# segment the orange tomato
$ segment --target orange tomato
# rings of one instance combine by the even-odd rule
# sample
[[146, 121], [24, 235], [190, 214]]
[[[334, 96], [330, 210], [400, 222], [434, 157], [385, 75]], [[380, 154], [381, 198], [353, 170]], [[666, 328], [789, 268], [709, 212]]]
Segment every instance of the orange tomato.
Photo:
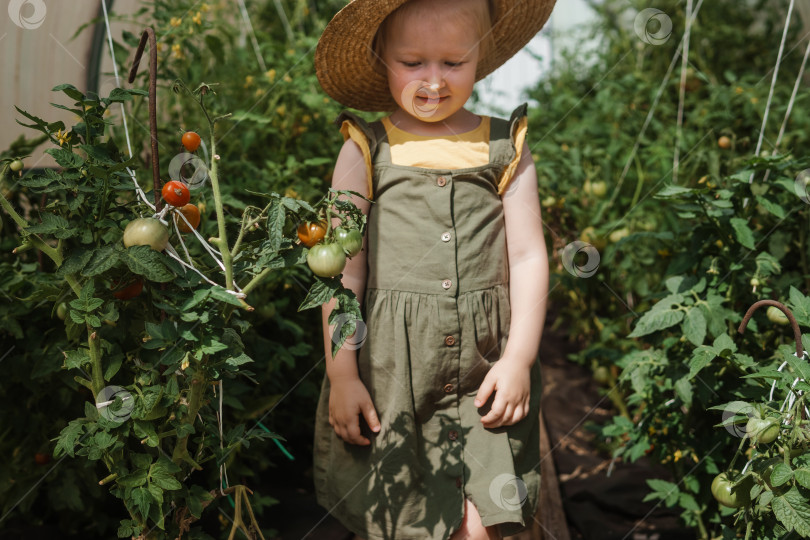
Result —
[[[200, 212], [197, 206], [189, 203], [177, 209], [185, 217], [189, 224], [188, 224], [181, 218], [175, 214], [174, 219], [180, 231], [184, 233], [188, 233], [192, 231], [192, 229], [197, 229], [200, 223]], [[189, 227], [190, 223], [191, 227]]]
[[326, 233], [326, 223], [308, 222], [304, 222], [299, 225], [297, 232], [300, 241], [307, 247], [312, 247], [319, 243], [324, 237]]
[[192, 131], [187, 131], [189, 132], [184, 133], [181, 140], [183, 145], [187, 151], [191, 152], [195, 152], [199, 147], [201, 143], [201, 137], [197, 133]]

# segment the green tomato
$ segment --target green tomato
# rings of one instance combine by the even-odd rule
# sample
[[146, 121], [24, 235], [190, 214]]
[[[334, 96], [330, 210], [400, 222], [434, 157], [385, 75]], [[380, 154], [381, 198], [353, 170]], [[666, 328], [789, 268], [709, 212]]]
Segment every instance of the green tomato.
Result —
[[310, 248], [307, 257], [307, 262], [311, 270], [317, 275], [321, 277], [333, 277], [339, 275], [343, 270], [346, 264], [346, 256], [340, 244], [336, 243], [326, 244], [320, 243]]
[[782, 325], [786, 325], [791, 324], [786, 314], [781, 310], [775, 306], [769, 306], [766, 312], [767, 318], [772, 322]]
[[607, 189], [606, 183], [603, 181], [599, 181], [591, 183], [591, 192], [595, 197], [601, 198], [605, 196]]
[[752, 479], [750, 475], [740, 484], [734, 487], [734, 482], [728, 477], [727, 473], [723, 472], [716, 476], [711, 485], [711, 492], [715, 499], [722, 505], [732, 508], [739, 508], [750, 503], [750, 489], [752, 486]]
[[611, 243], [616, 243], [629, 235], [630, 231], [626, 228], [621, 228], [610, 233], [609, 237], [608, 237]]
[[599, 366], [594, 370], [593, 377], [596, 382], [602, 385], [609, 385], [611, 379], [609, 369], [604, 366]]
[[125, 229], [123, 237], [124, 244], [127, 248], [138, 245], [147, 245], [158, 251], [162, 251], [168, 245], [169, 233], [168, 228], [155, 218], [139, 218], [130, 222]]
[[12, 161], [9, 166], [10, 169], [14, 172], [18, 172], [22, 170], [24, 166], [23, 162], [21, 160], [17, 159], [17, 160]]
[[67, 315], [67, 305], [64, 301], [57, 306], [56, 313], [58, 318], [64, 321]]
[[335, 228], [335, 237], [338, 243], [342, 246], [343, 250], [348, 257], [352, 257], [358, 254], [362, 250], [363, 242], [363, 237], [359, 230], [355, 229], [346, 229], [341, 227]]
[[759, 418], [753, 417], [748, 420], [746, 427], [746, 431], [748, 435], [752, 440], [754, 444], [768, 444], [773, 442], [778, 436], [780, 432], [780, 425], [779, 421], [773, 418]]

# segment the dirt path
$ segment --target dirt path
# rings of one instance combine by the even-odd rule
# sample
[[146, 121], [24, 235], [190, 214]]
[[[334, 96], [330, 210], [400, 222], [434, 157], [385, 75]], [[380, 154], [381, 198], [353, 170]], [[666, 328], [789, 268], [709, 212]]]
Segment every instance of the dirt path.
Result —
[[551, 441], [564, 506], [571, 538], [602, 540], [644, 540], [695, 539], [695, 533], [680, 526], [676, 513], [655, 504], [641, 502], [648, 490], [645, 481], [648, 477], [667, 478], [667, 472], [641, 459], [637, 464], [613, 463], [609, 455], [600, 454], [595, 445], [595, 435], [584, 428], [590, 422], [602, 424], [608, 421], [613, 414], [610, 401], [593, 381], [590, 370], [566, 360], [567, 355], [575, 350], [573, 346], [565, 342], [560, 335], [551, 333], [544, 336], [540, 353], [543, 376], [543, 406], [545, 419]]

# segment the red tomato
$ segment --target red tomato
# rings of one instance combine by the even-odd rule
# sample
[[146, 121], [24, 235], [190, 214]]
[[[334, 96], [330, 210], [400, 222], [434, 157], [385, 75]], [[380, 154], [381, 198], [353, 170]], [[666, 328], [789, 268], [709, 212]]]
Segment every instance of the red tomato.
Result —
[[181, 207], [187, 204], [190, 200], [190, 192], [187, 186], [183, 182], [172, 180], [165, 184], [162, 189], [162, 198], [169, 204], [176, 207]]
[[197, 133], [192, 131], [187, 131], [189, 132], [184, 133], [181, 140], [183, 145], [187, 151], [191, 152], [195, 152], [199, 147], [201, 143], [201, 137]]
[[138, 278], [130, 282], [119, 288], [119, 281], [114, 281], [112, 285], [112, 289], [116, 289], [113, 294], [114, 297], [120, 300], [128, 300], [136, 297], [143, 291], [143, 280]]
[[49, 454], [45, 453], [37, 452], [34, 456], [34, 458], [35, 462], [39, 465], [44, 465], [48, 464], [51, 460], [51, 456]]

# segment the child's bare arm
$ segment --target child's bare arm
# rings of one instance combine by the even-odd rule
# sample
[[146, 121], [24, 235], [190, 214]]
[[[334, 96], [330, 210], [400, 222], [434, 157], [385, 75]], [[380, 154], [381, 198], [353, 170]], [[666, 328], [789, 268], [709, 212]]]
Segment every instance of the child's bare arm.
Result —
[[504, 215], [509, 266], [511, 320], [507, 345], [502, 356], [530, 366], [536, 359], [544, 325], [549, 278], [549, 265], [543, 227], [535, 167], [528, 144], [524, 143], [521, 160], [515, 173], [515, 177], [503, 197]]
[[536, 360], [545, 318], [549, 275], [548, 261], [541, 217], [536, 172], [528, 145], [524, 143], [521, 160], [507, 191], [503, 196], [504, 217], [507, 243], [511, 313], [511, 322], [506, 346], [499, 361], [493, 366], [480, 387], [476, 399], [476, 405], [483, 405], [488, 399], [493, 390], [498, 390], [491, 409], [481, 420], [485, 427], [492, 428], [516, 423], [525, 417], [529, 409], [530, 384], [526, 372]]
[[[360, 433], [359, 415], [362, 414], [371, 428], [376, 432], [380, 429], [379, 421], [369, 394], [359, 377], [357, 366], [357, 350], [343, 346], [333, 359], [331, 351], [333, 345], [328, 319], [336, 301], [333, 299], [322, 307], [322, 319], [324, 334], [324, 346], [327, 365], [326, 369], [331, 385], [329, 421], [340, 438], [354, 444], [367, 445], [371, 442]], [[332, 183], [333, 188], [367, 193], [367, 172], [363, 156], [358, 146], [350, 140], [344, 143], [336, 163]], [[342, 278], [342, 285], [353, 291], [362, 306], [367, 274], [366, 248], [367, 235], [364, 235], [364, 243], [362, 251], [347, 261]], [[351, 201], [367, 215], [371, 203], [357, 197], [353, 197]], [[332, 227], [336, 226], [340, 220], [334, 217]]]

